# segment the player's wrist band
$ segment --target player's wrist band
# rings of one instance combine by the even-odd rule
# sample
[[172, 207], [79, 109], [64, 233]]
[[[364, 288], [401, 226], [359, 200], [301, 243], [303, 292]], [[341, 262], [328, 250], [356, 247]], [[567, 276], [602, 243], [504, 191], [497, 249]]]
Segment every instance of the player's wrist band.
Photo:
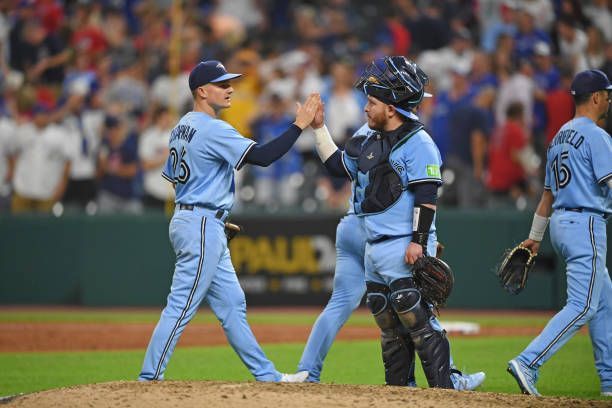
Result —
[[549, 221], [549, 217], [543, 217], [534, 212], [533, 221], [529, 235], [529, 239], [534, 241], [541, 242], [543, 238], [545, 232]]
[[426, 206], [422, 205], [416, 205], [413, 210], [413, 226], [412, 239], [411, 241], [421, 245], [421, 246], [426, 247], [428, 241], [429, 231], [433, 222], [435, 210]]
[[315, 141], [315, 146], [318, 154], [322, 162], [324, 162], [338, 149], [333, 141], [329, 132], [325, 124], [321, 128], [314, 129]]

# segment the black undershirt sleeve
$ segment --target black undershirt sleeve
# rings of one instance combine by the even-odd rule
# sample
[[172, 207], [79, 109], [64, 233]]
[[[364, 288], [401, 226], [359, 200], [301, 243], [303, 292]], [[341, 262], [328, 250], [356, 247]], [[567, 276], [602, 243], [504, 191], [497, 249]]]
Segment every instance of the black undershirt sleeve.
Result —
[[433, 182], [427, 182], [425, 183], [418, 183], [411, 187], [411, 191], [413, 192], [414, 196], [414, 205], [427, 204], [431, 204], [436, 205], [437, 200], [438, 184]]
[[337, 149], [324, 163], [324, 165], [328, 171], [332, 176], [342, 177], [351, 179], [351, 177], [343, 163], [341, 150]]
[[245, 158], [245, 163], [253, 164], [264, 167], [268, 166], [289, 151], [303, 130], [293, 123], [289, 128], [278, 137], [265, 144], [256, 144], [250, 149]]

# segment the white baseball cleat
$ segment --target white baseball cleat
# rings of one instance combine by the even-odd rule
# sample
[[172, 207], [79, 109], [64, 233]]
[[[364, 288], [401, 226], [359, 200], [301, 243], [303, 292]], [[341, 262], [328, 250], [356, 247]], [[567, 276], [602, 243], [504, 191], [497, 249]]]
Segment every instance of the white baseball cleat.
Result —
[[451, 375], [451, 380], [453, 384], [455, 390], [462, 391], [470, 391], [475, 389], [481, 385], [485, 380], [486, 376], [484, 372], [477, 372], [473, 374], [464, 374], [457, 370], [453, 369]]
[[294, 374], [290, 374], [282, 373], [281, 380], [280, 378], [279, 382], [288, 383], [301, 383], [305, 382], [308, 377], [309, 373], [308, 371], [301, 371]]

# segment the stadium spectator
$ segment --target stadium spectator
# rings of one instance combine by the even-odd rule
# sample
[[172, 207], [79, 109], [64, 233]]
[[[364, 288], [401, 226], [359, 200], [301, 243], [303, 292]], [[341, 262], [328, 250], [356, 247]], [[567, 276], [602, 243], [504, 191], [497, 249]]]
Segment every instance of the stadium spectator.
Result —
[[543, 153], [561, 126], [572, 118], [574, 114], [574, 103], [571, 95], [569, 92], [573, 75], [573, 71], [571, 67], [562, 65], [560, 73], [560, 84], [555, 88], [549, 91], [546, 97], [546, 113], [547, 121], [545, 142], [539, 151]]
[[10, 63], [12, 68], [24, 72], [28, 81], [41, 83], [53, 87], [59, 87], [63, 81], [65, 65], [70, 57], [70, 52], [57, 34], [53, 33], [47, 33], [42, 21], [36, 17], [32, 17], [24, 21], [22, 25], [15, 25], [11, 37], [12, 41], [10, 45], [11, 55]]
[[585, 5], [584, 12], [587, 17], [592, 21], [593, 25], [599, 29], [603, 34], [605, 42], [612, 42], [612, 14], [608, 0], [592, 0], [589, 4]]
[[576, 21], [567, 16], [563, 16], [556, 23], [559, 41], [560, 58], [571, 61], [575, 72], [581, 71], [587, 69], [586, 54], [585, 56], [588, 43], [588, 38], [584, 31], [578, 28]]
[[521, 164], [520, 153], [527, 146], [528, 138], [524, 128], [524, 106], [518, 102], [513, 102], [508, 107], [506, 113], [506, 121], [492, 133], [488, 151], [489, 164], [486, 185], [489, 191], [488, 208], [514, 208], [516, 200], [521, 196], [525, 194], [527, 189], [526, 174]]
[[83, 210], [87, 209], [92, 214], [95, 210], [95, 203], [97, 192], [96, 178], [97, 156], [100, 144], [104, 114], [99, 96], [99, 86], [96, 73], [91, 68], [90, 62], [92, 58], [88, 53], [74, 55], [74, 67], [68, 71], [64, 82], [62, 94], [60, 98], [59, 120], [63, 120], [62, 124], [66, 132], [67, 137], [71, 137], [75, 146], [69, 181], [63, 201], [68, 209]]
[[537, 27], [533, 9], [522, 6], [517, 13], [517, 24], [518, 30], [514, 37], [515, 45], [514, 55], [517, 60], [528, 59], [533, 55], [535, 44], [539, 42], [551, 43], [550, 38], [545, 31]]
[[[266, 167], [252, 166], [250, 170], [255, 179], [255, 203], [269, 210], [278, 210], [279, 206], [292, 206], [298, 204], [299, 188], [304, 180], [301, 178], [302, 168], [301, 154], [293, 146], [283, 157]], [[287, 113], [287, 101], [277, 94], [271, 94], [264, 112], [253, 122], [251, 135], [260, 144], [265, 144], [277, 137], [293, 122], [293, 116]]]
[[164, 212], [168, 204], [174, 197], [174, 191], [170, 183], [161, 176], [163, 166], [168, 156], [168, 135], [173, 126], [173, 118], [168, 108], [160, 107], [153, 113], [153, 124], [145, 130], [140, 138], [138, 145], [138, 154], [143, 174], [143, 188], [144, 192], [143, 203], [146, 208]]
[[450, 145], [445, 163], [447, 169], [454, 173], [454, 183], [450, 185], [447, 198], [455, 196], [456, 204], [462, 208], [474, 208], [483, 206], [485, 202], [485, 189], [483, 185], [487, 155], [487, 145], [492, 125], [489, 111], [491, 101], [489, 89], [485, 88], [475, 98], [474, 103], [463, 103], [456, 106], [449, 114], [449, 125]]
[[449, 46], [436, 50], [431, 50], [422, 53], [417, 62], [422, 69], [430, 74], [431, 81], [437, 90], [445, 91], [451, 89], [451, 77], [450, 73], [456, 66], [461, 70], [468, 71], [471, 69], [473, 56], [474, 52], [471, 33], [466, 29], [462, 28], [453, 32]]
[[74, 154], [74, 146], [71, 138], [66, 137], [64, 129], [52, 121], [53, 114], [46, 108], [42, 106], [34, 106], [32, 120], [19, 125], [18, 129], [13, 135], [14, 148], [16, 160], [13, 180], [12, 213], [27, 212], [41, 212], [50, 213], [54, 205], [62, 198], [66, 188], [70, 171], [70, 161]]
[[142, 203], [140, 199], [140, 192], [138, 176], [139, 172], [138, 149], [138, 138], [128, 122], [128, 118], [122, 115], [108, 115], [104, 121], [104, 130], [102, 143], [98, 157], [98, 169], [99, 187], [97, 200], [99, 213], [126, 213], [137, 214], [142, 212]]

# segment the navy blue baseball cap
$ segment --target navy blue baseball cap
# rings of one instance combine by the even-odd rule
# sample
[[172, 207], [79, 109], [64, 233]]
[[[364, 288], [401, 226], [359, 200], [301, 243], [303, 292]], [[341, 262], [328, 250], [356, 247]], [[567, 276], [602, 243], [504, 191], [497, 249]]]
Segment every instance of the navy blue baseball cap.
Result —
[[224, 66], [220, 61], [214, 60], [200, 62], [191, 72], [189, 76], [189, 86], [192, 91], [201, 86], [211, 83], [221, 82], [233, 79], [241, 76], [241, 74], [228, 73]]
[[612, 90], [612, 85], [604, 72], [594, 69], [579, 72], [574, 78], [571, 87], [570, 91], [572, 95], [585, 95], [604, 90]]

